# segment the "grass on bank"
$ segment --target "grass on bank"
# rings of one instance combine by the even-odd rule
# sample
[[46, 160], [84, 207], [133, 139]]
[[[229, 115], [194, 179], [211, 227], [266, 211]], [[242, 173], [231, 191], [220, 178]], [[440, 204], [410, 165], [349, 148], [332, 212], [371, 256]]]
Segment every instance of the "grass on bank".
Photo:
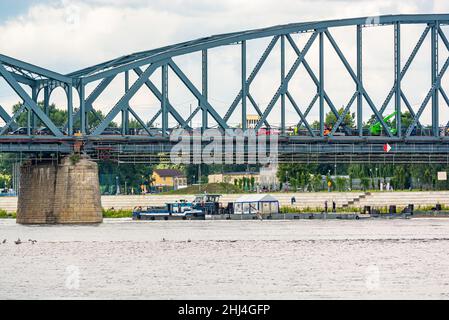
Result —
[[[131, 218], [132, 216], [132, 210], [119, 210], [103, 209], [103, 217], [106, 218]], [[10, 213], [2, 209], [0, 209], [0, 219], [16, 219], [16, 212]]]
[[131, 218], [132, 216], [132, 210], [117, 210], [107, 209], [103, 209], [103, 217], [106, 218]]

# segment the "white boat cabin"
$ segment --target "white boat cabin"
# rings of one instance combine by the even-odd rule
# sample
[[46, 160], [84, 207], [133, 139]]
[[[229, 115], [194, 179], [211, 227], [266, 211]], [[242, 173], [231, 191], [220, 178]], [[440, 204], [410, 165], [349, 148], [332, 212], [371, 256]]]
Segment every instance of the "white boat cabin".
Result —
[[253, 195], [245, 195], [237, 199], [234, 203], [234, 214], [279, 214], [279, 201], [274, 197], [270, 195], [266, 194], [255, 194]]

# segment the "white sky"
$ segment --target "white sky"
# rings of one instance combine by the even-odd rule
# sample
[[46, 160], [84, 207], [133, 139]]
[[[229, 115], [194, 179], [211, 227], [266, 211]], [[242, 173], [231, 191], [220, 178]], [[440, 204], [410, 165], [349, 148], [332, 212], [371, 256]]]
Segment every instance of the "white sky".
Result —
[[[315, 1], [267, 0], [231, 0], [217, 1], [195, 0], [131, 0], [127, 1], [111, 0], [65, 0], [61, 1], [35, 1], [17, 15], [13, 15], [0, 22], [0, 53], [18, 58], [62, 73], [66, 73], [126, 54], [211, 35], [288, 23], [388, 14], [449, 13], [449, 0], [426, 1], [422, 0], [397, 1], [389, 0], [370, 1], [342, 0]], [[378, 107], [384, 100], [393, 83], [393, 27], [365, 28], [364, 35], [364, 79], [366, 88]], [[240, 88], [240, 49], [237, 45], [211, 50], [209, 58], [210, 65], [209, 94], [211, 103], [223, 116]], [[355, 86], [326, 41], [326, 89], [337, 107], [345, 105], [353, 94]], [[417, 110], [430, 87], [430, 74], [429, 69], [430, 47], [428, 38], [403, 84], [406, 95]], [[249, 91], [264, 109], [280, 84], [278, 45]], [[315, 87], [302, 67], [290, 83], [290, 91], [303, 111], [315, 93]], [[191, 103], [194, 109], [197, 102], [171, 74], [170, 101], [187, 117]], [[355, 70], [355, 27], [330, 30]], [[159, 107], [156, 99], [144, 88], [131, 100], [131, 104], [144, 120], [150, 119]], [[200, 88], [200, 54], [193, 54], [175, 60]], [[119, 78], [94, 106], [106, 112], [113, 106], [123, 92], [123, 84]], [[402, 52], [404, 63], [425, 26], [403, 27], [403, 39]], [[248, 75], [270, 39], [248, 42]], [[12, 104], [20, 100], [0, 81], [0, 104], [9, 110]], [[306, 58], [317, 75], [317, 41]], [[52, 96], [52, 102], [64, 106], [66, 102], [61, 91], [56, 91]], [[299, 117], [288, 104], [287, 124], [298, 122]], [[287, 45], [287, 72], [295, 58], [293, 51]], [[279, 103], [269, 118], [273, 125], [279, 122]], [[441, 65], [449, 54], [441, 42]], [[304, 45], [308, 34], [295, 38], [300, 48]], [[372, 113], [365, 102], [364, 115], [365, 121]], [[231, 122], [239, 123], [239, 114], [237, 110]], [[160, 74], [156, 72], [152, 79], [158, 85]], [[449, 95], [448, 77], [442, 83]], [[426, 111], [423, 115], [424, 122], [430, 119], [430, 112]], [[442, 111], [441, 123], [446, 123], [449, 119]], [[318, 116], [314, 110], [310, 117], [310, 123]], [[441, 97], [441, 111], [447, 108]], [[255, 112], [249, 107], [249, 113]], [[449, 29], [445, 30], [449, 37]]]

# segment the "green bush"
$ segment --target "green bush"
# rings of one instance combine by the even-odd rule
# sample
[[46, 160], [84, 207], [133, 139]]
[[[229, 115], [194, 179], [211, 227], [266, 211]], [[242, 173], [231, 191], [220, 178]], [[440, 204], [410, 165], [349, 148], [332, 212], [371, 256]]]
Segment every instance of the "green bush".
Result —
[[15, 212], [13, 213], [9, 213], [6, 211], [2, 209], [0, 209], [0, 219], [14, 219], [16, 218], [16, 214]]
[[73, 166], [74, 165], [75, 165], [80, 161], [81, 157], [79, 154], [71, 154], [69, 158]]
[[349, 180], [343, 177], [337, 177], [336, 180], [336, 186], [337, 190], [341, 192], [346, 191], [348, 181]]
[[361, 180], [361, 185], [363, 190], [365, 191], [369, 189], [370, 183], [370, 179], [366, 177], [362, 177]]

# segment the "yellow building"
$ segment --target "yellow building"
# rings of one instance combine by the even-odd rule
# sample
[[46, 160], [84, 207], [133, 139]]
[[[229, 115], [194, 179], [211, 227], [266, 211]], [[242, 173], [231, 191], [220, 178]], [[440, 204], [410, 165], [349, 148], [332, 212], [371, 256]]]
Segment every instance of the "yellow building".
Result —
[[170, 169], [157, 169], [153, 171], [152, 178], [153, 183], [152, 184], [154, 187], [162, 191], [163, 190], [172, 189], [176, 190], [188, 187], [187, 186], [187, 177], [178, 170]]

